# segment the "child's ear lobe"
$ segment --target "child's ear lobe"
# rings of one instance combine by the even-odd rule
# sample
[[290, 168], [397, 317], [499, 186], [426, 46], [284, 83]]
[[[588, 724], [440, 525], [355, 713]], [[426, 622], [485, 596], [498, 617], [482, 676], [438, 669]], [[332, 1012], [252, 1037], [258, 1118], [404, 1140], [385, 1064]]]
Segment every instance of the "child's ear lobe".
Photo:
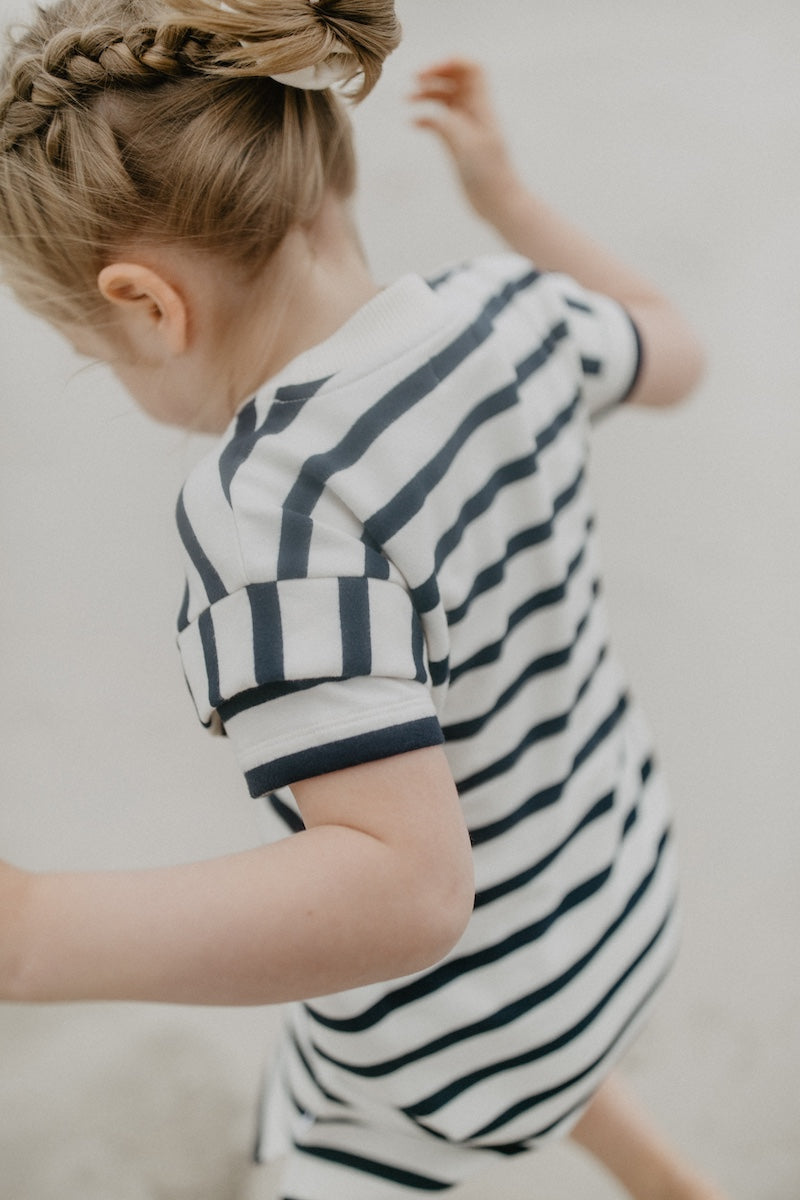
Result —
[[114, 263], [99, 272], [97, 283], [98, 289], [107, 301], [116, 306], [133, 335], [153, 336], [162, 349], [173, 355], [180, 355], [187, 349], [188, 316], [184, 300], [171, 284], [155, 271], [140, 264]]

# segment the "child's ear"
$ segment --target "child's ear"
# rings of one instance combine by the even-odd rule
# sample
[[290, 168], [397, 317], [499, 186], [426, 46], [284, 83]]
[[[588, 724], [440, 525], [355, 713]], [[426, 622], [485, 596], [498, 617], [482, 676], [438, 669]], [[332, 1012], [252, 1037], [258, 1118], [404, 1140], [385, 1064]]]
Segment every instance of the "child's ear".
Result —
[[136, 339], [145, 338], [151, 352], [154, 348], [172, 355], [180, 355], [186, 350], [188, 337], [188, 314], [184, 300], [171, 284], [155, 271], [143, 265], [128, 263], [115, 263], [101, 270], [97, 281], [98, 289], [108, 302], [117, 307], [130, 335]]

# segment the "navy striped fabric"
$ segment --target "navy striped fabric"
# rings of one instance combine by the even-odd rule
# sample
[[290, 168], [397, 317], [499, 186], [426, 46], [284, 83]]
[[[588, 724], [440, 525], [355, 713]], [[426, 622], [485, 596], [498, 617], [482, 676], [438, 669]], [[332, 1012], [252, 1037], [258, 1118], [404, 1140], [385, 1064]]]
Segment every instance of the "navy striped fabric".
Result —
[[[502, 255], [452, 270], [431, 284], [409, 275], [381, 293], [332, 338], [299, 358], [240, 411], [220, 446], [188, 478], [177, 510], [188, 576], [178, 636], [186, 675], [202, 722], [229, 735], [253, 796], [265, 795], [284, 833], [303, 828], [289, 788], [298, 779], [443, 742], [471, 832], [477, 884], [475, 913], [463, 940], [441, 964], [417, 976], [292, 1006], [265, 1110], [264, 1155], [295, 1146], [285, 1192], [310, 1200], [444, 1190], [487, 1154], [513, 1153], [568, 1129], [638, 1027], [670, 963], [674, 946], [674, 856], [666, 798], [644, 723], [610, 646], [587, 470], [591, 420], [626, 398], [640, 366], [639, 337], [622, 309], [561, 276], [540, 274], [516, 256]], [[417, 1158], [397, 1156], [411, 1137]]]

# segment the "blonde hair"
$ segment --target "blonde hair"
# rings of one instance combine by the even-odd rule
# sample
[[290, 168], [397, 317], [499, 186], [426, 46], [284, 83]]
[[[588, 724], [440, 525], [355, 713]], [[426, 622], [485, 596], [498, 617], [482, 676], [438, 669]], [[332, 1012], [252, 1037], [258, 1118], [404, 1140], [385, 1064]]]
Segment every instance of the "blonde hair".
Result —
[[53, 322], [99, 321], [106, 307], [95, 286], [98, 272], [133, 243], [183, 244], [251, 270], [263, 265], [293, 225], [313, 221], [328, 189], [346, 198], [356, 185], [350, 122], [342, 102], [333, 91], [306, 91], [277, 82], [270, 76], [318, 65], [334, 56], [349, 69], [353, 99], [365, 97], [380, 76], [383, 61], [400, 40], [392, 0], [171, 0], [61, 0], [51, 8], [40, 10], [34, 23], [14, 41], [0, 77], [0, 259], [4, 278], [25, 305]]

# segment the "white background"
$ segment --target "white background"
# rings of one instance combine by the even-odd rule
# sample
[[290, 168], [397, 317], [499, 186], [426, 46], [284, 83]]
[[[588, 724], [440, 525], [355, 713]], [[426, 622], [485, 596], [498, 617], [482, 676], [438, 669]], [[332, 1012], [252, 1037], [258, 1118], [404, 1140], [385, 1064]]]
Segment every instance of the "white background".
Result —
[[[664, 1126], [740, 1200], [789, 1200], [800, 1185], [800, 980], [797, 929], [800, 901], [798, 565], [800, 340], [800, 9], [795, 0], [674, 0], [660, 5], [623, 0], [483, 0], [398, 0], [407, 39], [388, 65], [383, 83], [357, 115], [362, 168], [359, 211], [369, 255], [382, 282], [408, 270], [431, 270], [496, 244], [460, 203], [448, 166], [429, 136], [410, 129], [405, 99], [414, 69], [453, 51], [479, 57], [490, 67], [511, 139], [530, 182], [580, 224], [660, 282], [694, 321], [710, 354], [711, 372], [693, 404], [668, 414], [627, 412], [606, 423], [596, 438], [595, 476], [617, 640], [654, 725], [673, 788], [684, 850], [684, 951], [656, 1017], [628, 1061], [628, 1072]], [[84, 368], [56, 337], [4, 297], [0, 301], [1, 658], [0, 855], [30, 868], [117, 867], [165, 863], [219, 854], [259, 841], [259, 819], [224, 743], [204, 736], [185, 690], [173, 642], [181, 586], [172, 508], [183, 477], [206, 443], [147, 423], [100, 368]], [[0, 1200], [253, 1200], [271, 1195], [271, 1175], [247, 1165], [258, 1080], [276, 1013], [89, 1005], [0, 1010]], [[504, 1165], [491, 1186], [498, 1198], [603, 1199], [621, 1194], [573, 1152], [561, 1149]], [[0, 0], [4, 19], [23, 11], [23, 0]], [[485, 1183], [451, 1194], [478, 1198]]]

